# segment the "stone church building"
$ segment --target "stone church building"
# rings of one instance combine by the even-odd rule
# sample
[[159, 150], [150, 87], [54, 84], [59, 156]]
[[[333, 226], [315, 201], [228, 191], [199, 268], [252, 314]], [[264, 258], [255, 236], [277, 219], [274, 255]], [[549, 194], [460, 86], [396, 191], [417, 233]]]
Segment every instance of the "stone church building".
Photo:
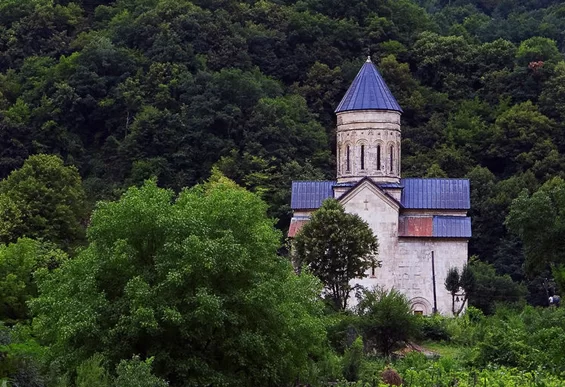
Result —
[[443, 285], [450, 267], [462, 268], [468, 259], [468, 241], [471, 236], [471, 220], [467, 215], [470, 205], [470, 185], [467, 179], [419, 178], [401, 178], [401, 120], [402, 110], [369, 57], [361, 69], [335, 111], [337, 115], [337, 179], [333, 181], [293, 181], [291, 205], [293, 213], [288, 237], [293, 237], [308, 220], [312, 212], [319, 208], [324, 200], [332, 197], [338, 199], [347, 212], [357, 214], [369, 224], [379, 241], [379, 258], [383, 266], [369, 271], [366, 278], [354, 280], [356, 284], [369, 288], [378, 285], [388, 289], [395, 288], [407, 296], [414, 313], [428, 315], [436, 311], [445, 315], [451, 315], [452, 298]]

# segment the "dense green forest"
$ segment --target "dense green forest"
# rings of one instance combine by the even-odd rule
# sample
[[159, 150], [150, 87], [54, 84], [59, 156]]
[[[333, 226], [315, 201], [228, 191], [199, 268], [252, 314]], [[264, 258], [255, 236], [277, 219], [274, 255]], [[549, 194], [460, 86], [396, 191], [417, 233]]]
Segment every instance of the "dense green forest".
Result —
[[[565, 5], [559, 0], [267, 0], [257, 1], [211, 0], [0, 0], [0, 224], [1, 318], [7, 328], [0, 335], [3, 350], [2, 377], [22, 368], [39, 379], [88, 386], [88, 375], [122, 386], [136, 377], [158, 387], [165, 379], [178, 386], [185, 375], [195, 385], [283, 385], [291, 375], [335, 374], [335, 360], [319, 339], [328, 328], [320, 304], [298, 300], [320, 290], [314, 277], [288, 277], [289, 267], [270, 261], [261, 263], [249, 250], [271, 257], [281, 252], [290, 217], [290, 181], [335, 178], [335, 107], [369, 54], [402, 107], [402, 176], [467, 177], [471, 182], [473, 235], [469, 248], [479, 288], [468, 301], [488, 315], [495, 313], [497, 303], [526, 301], [535, 306], [547, 305], [548, 287], [565, 290], [565, 216]], [[517, 317], [481, 317], [432, 328], [461, 345], [477, 346], [474, 361], [464, 358], [457, 366], [492, 363], [534, 371], [546, 361], [540, 358], [526, 365], [519, 360], [543, 347], [526, 339], [544, 320], [526, 308], [524, 326], [517, 326]], [[487, 355], [489, 338], [503, 336], [505, 328], [518, 337], [517, 360]], [[174, 301], [188, 275], [196, 284], [188, 307], [201, 306], [191, 318]], [[194, 273], [183, 272], [175, 257], [190, 248], [196, 251]], [[186, 335], [197, 352], [187, 355], [160, 321], [179, 335]], [[223, 224], [213, 217], [216, 204], [243, 217]], [[241, 357], [241, 363], [205, 359], [209, 350]], [[242, 298], [232, 297], [222, 278], [230, 270], [239, 275], [232, 279]], [[473, 326], [480, 335], [463, 344], [461, 330]], [[121, 314], [129, 317], [105, 322], [84, 317]], [[233, 232], [243, 226], [257, 231], [257, 240]], [[265, 336], [240, 335], [234, 325], [256, 333], [262, 323]], [[345, 362], [355, 360], [355, 346], [341, 351]], [[195, 233], [194, 241], [179, 241], [179, 229]], [[229, 267], [213, 259], [215, 253], [233, 257]], [[167, 258], [164, 263], [143, 260], [157, 251]], [[178, 270], [174, 278], [162, 277], [167, 264]], [[289, 337], [295, 336], [307, 341], [301, 352]], [[274, 219], [280, 232], [273, 231], [262, 212]], [[153, 338], [155, 347], [138, 345], [146, 336]], [[262, 283], [267, 273], [279, 273], [279, 279]], [[274, 315], [284, 315], [287, 326], [276, 325]], [[248, 197], [230, 181], [258, 195]], [[261, 312], [264, 318], [253, 325], [251, 316]], [[269, 371], [253, 368], [261, 358]], [[492, 318], [499, 332], [486, 329]], [[119, 336], [124, 347], [110, 348]], [[227, 323], [207, 326], [210, 318]], [[221, 344], [214, 339], [239, 336]], [[274, 336], [282, 339], [273, 343], [261, 340]], [[184, 324], [197, 330], [191, 333], [180, 328]]]
[[334, 178], [334, 110], [366, 55], [370, 53], [403, 109], [403, 175], [465, 177], [471, 178], [473, 230], [470, 252], [516, 281], [527, 281], [530, 302], [541, 305], [546, 297], [539, 279], [528, 278], [522, 268], [524, 259], [520, 241], [506, 230], [504, 223], [510, 203], [524, 188], [533, 191], [551, 177], [563, 175], [565, 92], [565, 6], [559, 1], [407, 0], [367, 1], [203, 1], [152, 0], [96, 1], [1, 0], [0, 5], [0, 178], [5, 177], [33, 153], [57, 154], [80, 171], [89, 203], [116, 198], [127, 188], [155, 175], [160, 185], [178, 190], [204, 180], [214, 165], [238, 183], [262, 195], [282, 231], [288, 226], [291, 179]]

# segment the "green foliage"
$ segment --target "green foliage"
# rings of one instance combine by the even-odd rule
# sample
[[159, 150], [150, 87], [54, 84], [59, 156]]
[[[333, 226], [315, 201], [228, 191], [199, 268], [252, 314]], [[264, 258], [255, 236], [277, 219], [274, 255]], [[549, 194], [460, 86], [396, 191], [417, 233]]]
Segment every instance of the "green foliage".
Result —
[[[495, 187], [487, 197], [472, 202], [474, 233], [469, 250], [516, 279], [523, 277], [521, 248], [502, 226], [511, 198], [500, 184], [510, 178], [525, 184], [521, 176], [533, 176], [536, 186], [564, 173], [563, 92], [564, 7], [559, 1], [413, 0], [368, 2], [274, 1], [248, 2], [204, 0], [148, 0], [60, 2], [3, 0], [0, 11], [0, 179], [19, 168], [29, 156], [40, 153], [60, 155], [67, 165], [75, 165], [83, 177], [89, 201], [116, 199], [129, 185], [141, 185], [145, 179], [156, 177], [161, 186], [178, 190], [205, 180], [214, 164], [239, 184], [261, 194], [282, 231], [289, 225], [290, 180], [302, 178], [331, 179], [334, 171], [334, 110], [369, 51], [403, 110], [403, 172], [405, 176], [462, 177], [477, 167], [490, 170]], [[0, 239], [13, 242], [20, 236], [39, 237], [40, 232], [22, 234], [27, 215], [18, 202], [0, 195], [0, 214], [11, 221], [0, 221]], [[539, 290], [531, 286], [530, 300], [539, 299]], [[71, 228], [81, 234], [81, 227]]]
[[[316, 358], [325, 352], [325, 325], [319, 293], [322, 287], [315, 278], [307, 274], [296, 276], [287, 260], [277, 256], [280, 237], [271, 220], [265, 216], [266, 206], [257, 196], [242, 189], [218, 173], [209, 182], [184, 191], [175, 199], [173, 192], [156, 186], [154, 182], [147, 182], [142, 188], [130, 188], [119, 201], [99, 203], [88, 229], [89, 246], [50, 275], [43, 273], [40, 280], [40, 296], [31, 302], [35, 314], [34, 327], [49, 349], [50, 361], [61, 365], [61, 372], [72, 372], [78, 364], [96, 353], [103, 353], [110, 369], [138, 354], [145, 359], [153, 357], [153, 373], [175, 386], [213, 384], [232, 385], [263, 385], [269, 382], [285, 383], [305, 373]], [[132, 367], [146, 368], [135, 361], [124, 365], [123, 373]]]
[[45, 350], [32, 336], [30, 327], [26, 325], [17, 325], [11, 328], [1, 325], [0, 328], [0, 380], [8, 381], [15, 386], [22, 386], [39, 387], [44, 386], [44, 378], [41, 371], [42, 362], [44, 358]]
[[394, 289], [387, 291], [377, 288], [363, 291], [361, 298], [357, 307], [357, 312], [360, 317], [360, 325], [367, 347], [376, 349], [385, 356], [389, 356], [399, 343], [413, 338], [417, 332], [417, 317], [411, 312], [409, 303], [405, 296]]
[[422, 340], [445, 341], [449, 341], [451, 337], [448, 328], [448, 319], [438, 314], [434, 314], [430, 316], [424, 316], [420, 319], [419, 324], [419, 329]]
[[470, 268], [473, 274], [475, 284], [474, 291], [470, 293], [469, 300], [469, 304], [481, 310], [486, 314], [493, 314], [497, 304], [502, 304], [513, 305], [523, 303], [526, 290], [522, 284], [514, 282], [508, 275], [499, 276], [491, 265], [478, 261], [471, 263]]
[[144, 362], [138, 356], [134, 356], [131, 360], [122, 360], [119, 364], [116, 371], [117, 375], [114, 385], [117, 387], [165, 387], [169, 384], [151, 373], [151, 365], [153, 361], [153, 358], [146, 359]]
[[517, 63], [526, 67], [530, 62], [540, 61], [557, 61], [563, 58], [561, 53], [560, 53], [555, 41], [551, 39], [537, 36], [538, 37], [533, 37], [522, 42], [519, 47], [516, 56]]
[[364, 346], [361, 337], [357, 337], [350, 347], [346, 349], [343, 358], [343, 375], [347, 381], [357, 381], [359, 377], [359, 373], [363, 357]]
[[449, 269], [445, 281], [445, 287], [447, 291], [451, 294], [452, 298], [452, 312], [455, 316], [455, 294], [459, 291], [460, 287], [460, 277], [459, 272], [457, 268], [454, 267]]
[[[476, 290], [476, 279], [474, 273], [467, 263], [463, 268], [460, 275], [457, 268], [449, 268], [444, 285], [452, 297], [452, 312], [454, 316], [458, 316], [463, 310], [468, 299]], [[459, 291], [464, 292], [460, 307], [456, 310], [455, 301], [455, 297]]]
[[346, 213], [343, 207], [337, 200], [327, 198], [318, 210], [314, 212], [310, 220], [300, 231], [296, 237], [294, 243], [296, 265], [300, 267], [305, 266], [322, 281], [331, 300], [337, 309], [345, 310], [352, 289], [350, 281], [355, 278], [363, 278], [370, 267], [378, 264], [376, 257], [378, 253], [378, 242], [367, 223], [357, 215]]
[[95, 387], [110, 387], [110, 378], [103, 365], [104, 358], [101, 354], [96, 354], [82, 363], [77, 368], [76, 387], [86, 387], [90, 386]]
[[59, 157], [47, 155], [37, 155], [29, 157], [21, 168], [11, 173], [8, 178], [0, 182], [0, 208], [5, 210], [0, 216], [0, 240], [4, 243], [14, 242], [20, 237], [28, 237], [52, 242], [64, 249], [68, 249], [82, 242], [84, 237], [84, 228], [82, 224], [86, 217], [87, 211], [85, 200], [85, 196], [80, 177], [76, 168], [71, 166], [64, 166], [63, 162]]
[[9, 325], [19, 322], [23, 322], [30, 317], [27, 305], [28, 301], [37, 296], [37, 288], [34, 276], [35, 271], [42, 269], [49, 270], [57, 267], [67, 259], [65, 253], [50, 246], [27, 238], [23, 238], [14, 243], [0, 246], [0, 298], [2, 302], [0, 309], [0, 320]]
[[527, 192], [522, 192], [518, 198], [513, 201], [506, 223], [510, 229], [519, 236], [523, 243], [526, 259], [526, 267], [531, 272], [538, 272], [543, 269], [549, 264], [561, 264], [565, 262], [562, 235], [565, 229], [562, 213], [565, 209], [565, 181], [560, 178], [554, 178], [546, 183], [530, 196]]

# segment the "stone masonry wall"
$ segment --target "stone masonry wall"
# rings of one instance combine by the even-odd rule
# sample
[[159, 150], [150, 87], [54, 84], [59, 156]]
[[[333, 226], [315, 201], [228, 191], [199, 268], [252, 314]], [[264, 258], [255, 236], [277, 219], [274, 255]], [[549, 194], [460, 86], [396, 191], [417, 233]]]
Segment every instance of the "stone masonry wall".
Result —
[[[370, 176], [381, 182], [399, 182], [400, 176], [401, 145], [400, 113], [395, 111], [357, 110], [337, 113], [337, 178], [338, 182], [356, 181], [365, 176]], [[347, 160], [347, 148], [349, 148], [349, 164]], [[365, 161], [361, 162], [362, 153]], [[380, 154], [380, 164], [378, 159]]]

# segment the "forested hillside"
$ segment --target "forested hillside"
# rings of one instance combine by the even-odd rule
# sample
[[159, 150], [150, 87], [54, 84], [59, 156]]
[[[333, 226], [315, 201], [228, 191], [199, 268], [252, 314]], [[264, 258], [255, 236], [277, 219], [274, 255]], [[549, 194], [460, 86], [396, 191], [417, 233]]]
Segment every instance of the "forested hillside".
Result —
[[373, 58], [403, 109], [403, 176], [470, 177], [474, 235], [469, 251], [515, 280], [529, 282], [530, 302], [541, 303], [546, 295], [539, 279], [525, 278], [523, 250], [518, 238], [508, 233], [504, 224], [511, 202], [525, 188], [532, 192], [553, 176], [564, 176], [565, 129], [565, 6], [559, 0], [383, 0], [234, 1], [230, 0], [130, 0], [106, 1], [0, 0], [0, 178], [5, 178], [30, 155], [38, 153], [59, 154], [67, 164], [76, 166], [83, 180], [88, 201], [117, 198], [128, 187], [156, 175], [159, 185], [179, 190], [206, 179], [214, 166], [243, 186], [261, 194], [284, 231], [289, 219], [290, 180], [334, 177], [334, 109], [368, 53]]

